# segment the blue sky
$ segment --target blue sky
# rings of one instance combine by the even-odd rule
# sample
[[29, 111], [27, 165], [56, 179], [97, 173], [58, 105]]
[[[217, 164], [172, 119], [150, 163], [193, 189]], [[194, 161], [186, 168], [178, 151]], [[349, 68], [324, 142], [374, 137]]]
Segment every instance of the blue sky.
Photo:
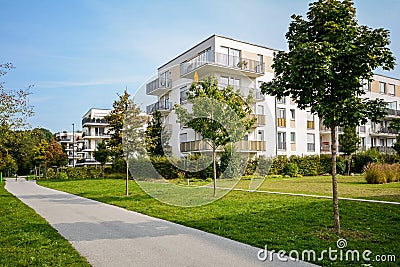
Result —
[[[117, 98], [117, 93], [122, 93], [126, 87], [143, 109], [153, 99], [143, 96], [140, 89], [151, 78], [155, 75], [158, 67], [189, 48], [213, 34], [217, 34], [282, 50], [286, 50], [286, 41], [284, 37], [292, 14], [306, 15], [310, 1], [304, 0], [248, 0], [244, 1], [226, 0], [181, 1], [63, 0], [0, 0], [2, 19], [0, 26], [0, 63], [11, 62], [17, 67], [2, 78], [7, 88], [21, 88], [34, 84], [30, 101], [35, 107], [35, 115], [30, 121], [32, 127], [45, 127], [54, 132], [65, 130], [71, 131], [73, 122], [79, 130], [82, 116], [90, 107], [111, 108], [113, 100]], [[358, 22], [374, 28], [382, 27], [391, 30], [392, 49], [399, 65], [400, 53], [400, 22], [398, 18], [400, 11], [400, 0], [355, 0]], [[400, 78], [400, 67], [396, 66], [395, 70], [389, 72], [375, 71], [389, 76]]]

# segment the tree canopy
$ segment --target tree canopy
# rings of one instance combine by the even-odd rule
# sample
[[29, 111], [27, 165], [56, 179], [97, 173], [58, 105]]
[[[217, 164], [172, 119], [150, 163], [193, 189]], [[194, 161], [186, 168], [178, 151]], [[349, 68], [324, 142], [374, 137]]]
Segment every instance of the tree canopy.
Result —
[[385, 103], [379, 99], [373, 100], [361, 97], [365, 94], [362, 86], [366, 81], [372, 79], [374, 69], [381, 67], [385, 70], [394, 69], [395, 59], [389, 47], [389, 31], [384, 29], [372, 29], [366, 26], [358, 25], [353, 0], [320, 0], [310, 4], [306, 19], [298, 15], [293, 15], [286, 37], [288, 44], [289, 51], [280, 51], [276, 53], [272, 66], [275, 72], [275, 77], [272, 81], [262, 84], [261, 89], [263, 93], [279, 97], [290, 96], [301, 110], [308, 108], [322, 120], [322, 124], [331, 129], [333, 202], [334, 208], [334, 227], [336, 232], [340, 232], [338, 205], [336, 171], [336, 157], [337, 149], [336, 126], [346, 126], [355, 127], [361, 123], [366, 123], [368, 118], [375, 121], [383, 117], [386, 113]]

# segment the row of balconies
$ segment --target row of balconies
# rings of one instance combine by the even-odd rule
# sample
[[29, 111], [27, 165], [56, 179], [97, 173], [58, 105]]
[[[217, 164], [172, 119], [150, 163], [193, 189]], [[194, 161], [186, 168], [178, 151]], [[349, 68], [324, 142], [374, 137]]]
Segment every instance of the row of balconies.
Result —
[[[183, 152], [210, 151], [212, 151], [212, 146], [211, 148], [210, 144], [205, 141], [198, 140], [196, 141], [181, 142], [180, 145], [180, 151]], [[236, 143], [236, 144], [238, 151], [248, 152], [265, 151], [266, 149], [266, 142], [264, 141], [240, 141]]]

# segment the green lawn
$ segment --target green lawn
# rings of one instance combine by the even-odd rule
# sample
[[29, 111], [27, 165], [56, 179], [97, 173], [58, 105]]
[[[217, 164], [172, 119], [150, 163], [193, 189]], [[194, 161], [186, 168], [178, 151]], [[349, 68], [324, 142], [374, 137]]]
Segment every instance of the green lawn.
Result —
[[81, 257], [68, 241], [66, 240], [40, 216], [35, 213], [35, 211], [30, 208], [9, 193], [4, 189], [4, 181], [0, 185], [0, 266], [90, 266], [87, 262], [85, 258]]
[[[124, 180], [117, 180], [105, 179], [98, 180], [40, 181], [39, 184], [56, 189], [62, 190], [145, 214], [199, 229], [262, 248], [267, 244], [269, 249], [290, 251], [295, 249], [299, 251], [312, 249], [318, 252], [329, 248], [336, 249], [336, 242], [339, 236], [332, 232], [332, 200], [304, 197], [300, 197], [248, 192], [232, 191], [222, 198], [208, 205], [188, 208], [166, 205], [150, 197], [139, 188], [135, 182], [130, 183], [130, 197], [124, 196]], [[372, 266], [398, 266], [400, 254], [400, 206], [383, 204], [362, 203], [351, 201], [339, 201], [343, 234], [339, 237], [346, 239], [348, 245], [346, 249], [357, 249], [361, 253], [367, 249], [373, 252], [373, 256], [382, 254], [389, 255], [396, 255], [397, 263], [377, 264], [373, 262]], [[287, 180], [277, 178], [274, 191], [279, 188], [287, 190], [291, 188], [295, 189], [299, 192], [308, 188], [307, 193], [318, 194], [324, 190], [318, 187], [315, 191], [311, 188], [312, 182], [320, 178], [301, 178], [304, 182], [309, 179], [310, 183], [301, 188], [293, 183], [299, 182], [298, 178]], [[361, 262], [356, 263], [324, 260], [315, 263], [325, 266], [360, 266]], [[400, 190], [395, 187], [388, 190], [397, 196]], [[385, 195], [380, 190], [376, 195]], [[357, 186], [369, 188], [369, 185], [362, 185]], [[360, 197], [365, 197], [362, 193], [363, 188], [360, 192]], [[268, 185], [268, 179], [263, 186]], [[351, 182], [345, 186], [351, 187]]]
[[[367, 184], [363, 176], [338, 176], [338, 189], [340, 197], [359, 198], [380, 200], [400, 202], [400, 183], [376, 184]], [[331, 196], [332, 194], [332, 181], [331, 176], [320, 176], [316, 177], [288, 178], [266, 178], [258, 190], [284, 192]], [[249, 188], [250, 181], [246, 180], [239, 182], [236, 187], [238, 188], [247, 189]]]

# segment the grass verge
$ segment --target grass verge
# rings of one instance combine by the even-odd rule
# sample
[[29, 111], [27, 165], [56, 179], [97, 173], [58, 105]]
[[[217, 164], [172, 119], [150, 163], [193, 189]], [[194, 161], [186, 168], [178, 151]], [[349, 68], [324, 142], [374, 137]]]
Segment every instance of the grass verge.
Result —
[[81, 257], [77, 251], [73, 248], [69, 242], [65, 239], [41, 217], [33, 210], [24, 204], [4, 189], [4, 181], [0, 185], [0, 216], [1, 220], [0, 235], [0, 266], [90, 266], [85, 258]]
[[39, 184], [49, 187], [107, 203], [209, 232], [261, 248], [267, 245], [269, 249], [292, 251], [315, 250], [318, 256], [324, 250], [337, 249], [336, 242], [339, 238], [346, 238], [348, 246], [344, 249], [360, 251], [360, 255], [365, 250], [373, 251], [370, 257], [373, 261], [377, 255], [392, 255], [396, 256], [396, 262], [379, 263], [360, 261], [331, 261], [326, 257], [322, 260], [310, 261], [322, 266], [359, 266], [363, 263], [370, 263], [374, 266], [398, 266], [400, 254], [400, 206], [344, 201], [339, 202], [343, 233], [339, 236], [332, 232], [333, 218], [331, 200], [245, 192], [232, 191], [224, 197], [208, 205], [188, 208], [166, 205], [150, 197], [138, 187], [136, 183], [132, 181], [130, 185], [130, 196], [124, 196], [124, 180], [99, 180], [43, 181]]

